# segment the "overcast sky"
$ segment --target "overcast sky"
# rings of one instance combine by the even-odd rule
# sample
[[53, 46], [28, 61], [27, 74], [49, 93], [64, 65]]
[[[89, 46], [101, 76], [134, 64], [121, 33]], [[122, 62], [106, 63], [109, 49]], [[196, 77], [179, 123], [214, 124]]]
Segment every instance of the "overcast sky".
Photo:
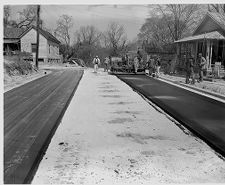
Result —
[[[56, 22], [60, 15], [66, 14], [72, 16], [74, 21], [74, 26], [73, 31], [77, 30], [80, 26], [87, 25], [93, 25], [97, 27], [100, 31], [104, 31], [107, 27], [110, 22], [115, 21], [123, 25], [126, 31], [129, 40], [133, 40], [137, 35], [141, 26], [149, 14], [149, 7], [143, 4], [141, 5], [41, 5], [41, 17], [44, 21], [46, 27], [51, 28], [56, 28]], [[11, 8], [14, 18], [18, 17], [17, 12], [23, 9], [26, 6], [19, 5], [13, 6]]]

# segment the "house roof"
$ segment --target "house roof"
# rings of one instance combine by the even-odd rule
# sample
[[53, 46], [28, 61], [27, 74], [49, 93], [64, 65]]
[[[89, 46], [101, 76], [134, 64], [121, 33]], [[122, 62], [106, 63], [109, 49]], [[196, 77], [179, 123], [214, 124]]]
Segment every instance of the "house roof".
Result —
[[175, 43], [184, 42], [196, 40], [208, 39], [217, 40], [225, 40], [225, 38], [222, 34], [217, 31], [213, 31], [213, 32], [206, 33], [198, 35], [191, 36], [175, 41]]
[[196, 35], [201, 26], [205, 23], [205, 21], [209, 18], [215, 23], [225, 32], [225, 16], [219, 13], [213, 12], [207, 12], [207, 13], [203, 18], [201, 22], [199, 24], [194, 31], [192, 35]]
[[20, 38], [20, 36], [25, 30], [21, 28], [6, 28], [8, 27], [4, 28], [4, 38], [9, 39], [15, 39]]
[[19, 43], [20, 39], [12, 39], [4, 38], [4, 43], [10, 44], [11, 43], [16, 43], [14, 44]]
[[39, 29], [40, 33], [48, 40], [49, 40], [58, 44], [60, 44], [60, 41], [50, 33], [42, 29]]
[[[21, 38], [32, 29], [35, 29], [36, 31], [36, 27], [34, 26], [32, 26], [26, 29], [18, 28], [4, 28], [4, 39], [14, 39]], [[60, 44], [60, 41], [50, 33], [40, 28], [39, 29], [39, 33], [43, 36], [48, 40], [58, 44]]]
[[213, 20], [219, 24], [221, 28], [225, 31], [225, 16], [219, 13], [212, 12], [208, 12], [208, 14]]

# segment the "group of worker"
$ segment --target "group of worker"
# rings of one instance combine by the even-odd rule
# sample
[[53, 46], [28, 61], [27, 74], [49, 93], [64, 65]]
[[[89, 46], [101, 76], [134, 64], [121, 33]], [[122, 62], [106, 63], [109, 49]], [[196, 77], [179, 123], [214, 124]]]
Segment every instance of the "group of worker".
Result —
[[[95, 57], [94, 58], [92, 62], [94, 66], [94, 73], [97, 73], [98, 69], [98, 67], [100, 64], [101, 63], [99, 57], [97, 56]], [[110, 63], [111, 63], [111, 56], [109, 56], [105, 58], [104, 63], [104, 72], [108, 72]]]
[[[160, 71], [161, 61], [160, 57], [156, 55], [151, 55], [146, 63], [146, 73], [153, 76], [158, 77], [159, 77]], [[188, 56], [190, 57], [184, 56], [184, 58], [186, 62], [186, 78], [185, 83], [187, 84], [192, 83], [190, 84], [195, 84], [195, 79], [194, 64], [195, 66], [194, 57], [192, 56]], [[198, 71], [199, 78], [198, 82], [202, 82], [203, 80], [203, 73], [205, 69], [206, 65], [206, 60], [202, 55], [202, 53], [199, 53], [197, 59], [196, 63], [198, 68], [197, 67]], [[138, 49], [137, 55], [134, 59], [134, 70], [136, 74], [138, 70], [138, 68], [142, 60], [142, 57], [139, 50]], [[108, 72], [110, 64], [111, 64], [111, 56], [107, 57], [106, 57], [104, 61], [104, 71], [107, 72]], [[94, 68], [94, 72], [96, 73], [100, 64], [100, 60], [98, 56], [96, 56], [93, 60]], [[128, 57], [126, 54], [123, 60], [127, 63], [128, 61]], [[191, 78], [191, 82], [190, 80]]]
[[[195, 84], [195, 80], [194, 65], [195, 65], [194, 58], [193, 56], [187, 57], [185, 55], [186, 65], [186, 84], [190, 84], [189, 83]], [[199, 53], [197, 59], [197, 66], [199, 78], [198, 82], [202, 82], [203, 80], [203, 73], [206, 67], [206, 63], [207, 63], [205, 58], [202, 55], [202, 53]], [[190, 81], [191, 78], [191, 83]]]
[[159, 77], [160, 72], [161, 60], [160, 56], [154, 55], [150, 55], [148, 60], [146, 64], [146, 73], [153, 76], [154, 77]]
[[[139, 48], [138, 47], [137, 55], [134, 59], [133, 66], [134, 64], [134, 69], [135, 73], [137, 73], [139, 66], [142, 60], [142, 55]], [[108, 72], [109, 69], [112, 64], [112, 60], [111, 56], [109, 56], [104, 59], [104, 72]], [[94, 71], [96, 74], [98, 70], [98, 66], [100, 65], [100, 60], [98, 56], [94, 57], [94, 58], [92, 62], [94, 66]], [[124, 65], [128, 65], [129, 59], [127, 54], [122, 57], [122, 62], [124, 62]]]

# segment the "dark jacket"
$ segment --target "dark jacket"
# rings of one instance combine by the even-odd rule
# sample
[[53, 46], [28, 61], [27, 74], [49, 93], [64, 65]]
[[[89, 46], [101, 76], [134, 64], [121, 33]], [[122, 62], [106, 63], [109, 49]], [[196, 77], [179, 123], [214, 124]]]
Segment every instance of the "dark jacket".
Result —
[[161, 61], [158, 57], [155, 62], [156, 67], [157, 66], [160, 66], [161, 65]]
[[189, 72], [193, 72], [194, 70], [194, 60], [189, 59], [188, 61], [187, 59], [186, 66], [186, 71]]

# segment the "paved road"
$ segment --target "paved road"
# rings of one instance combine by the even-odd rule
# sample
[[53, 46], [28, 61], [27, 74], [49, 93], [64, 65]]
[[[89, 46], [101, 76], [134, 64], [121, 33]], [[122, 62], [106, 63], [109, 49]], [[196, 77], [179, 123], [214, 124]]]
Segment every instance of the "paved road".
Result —
[[40, 159], [57, 127], [72, 96], [82, 76], [83, 72], [82, 70], [67, 69], [65, 70], [60, 70], [52, 72], [51, 74], [4, 93], [4, 183], [14, 183], [18, 184], [22, 183], [26, 183], [30, 181]]
[[225, 156], [225, 104], [221, 102], [196, 94], [186, 90], [166, 83], [153, 78], [150, 78], [144, 75], [118, 75], [119, 78], [132, 87], [143, 94], [146, 97], [155, 103], [176, 119], [182, 123], [187, 127], [193, 131], [210, 145], [224, 156]]

